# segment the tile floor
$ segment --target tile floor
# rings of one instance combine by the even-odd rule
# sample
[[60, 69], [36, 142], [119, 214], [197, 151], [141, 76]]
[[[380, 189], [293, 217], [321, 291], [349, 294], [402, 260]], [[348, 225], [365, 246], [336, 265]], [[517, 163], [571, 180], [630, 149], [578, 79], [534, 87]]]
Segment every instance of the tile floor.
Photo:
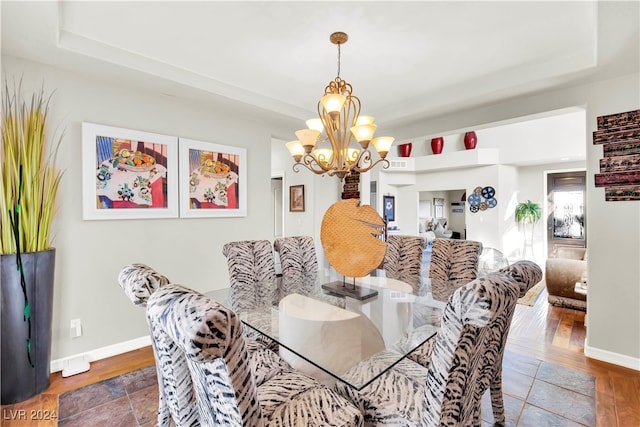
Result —
[[155, 426], [157, 421], [158, 397], [157, 377], [155, 365], [61, 394], [59, 398], [59, 426], [96, 427], [142, 427]]
[[[507, 422], [507, 426], [537, 427], [544, 426], [564, 427], [577, 426], [595, 426], [595, 380], [593, 376], [538, 360], [505, 350], [503, 365], [503, 392]], [[482, 409], [483, 426], [493, 426], [493, 416], [488, 392], [483, 396]]]
[[[595, 378], [580, 372], [564, 368], [506, 350], [503, 365], [503, 385], [507, 422], [507, 426], [529, 426], [533, 427], [548, 426], [566, 427], [575, 426], [595, 426]], [[156, 414], [158, 402], [156, 368], [152, 366], [59, 395], [59, 426], [144, 427], [156, 425]], [[494, 423], [488, 392], [483, 399], [482, 410], [483, 426], [490, 426]]]

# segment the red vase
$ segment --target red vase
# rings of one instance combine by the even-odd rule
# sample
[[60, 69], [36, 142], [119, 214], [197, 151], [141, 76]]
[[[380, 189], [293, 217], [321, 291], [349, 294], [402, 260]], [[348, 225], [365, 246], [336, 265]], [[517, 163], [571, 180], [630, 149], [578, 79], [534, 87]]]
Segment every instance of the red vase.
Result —
[[477, 137], [475, 131], [465, 132], [464, 141], [465, 147], [467, 150], [471, 149], [475, 149], [477, 142]]
[[406, 143], [398, 145], [398, 147], [399, 153], [401, 157], [410, 157], [411, 152], [412, 148], [412, 143]]
[[431, 147], [433, 154], [441, 154], [444, 144], [444, 138], [442, 137], [436, 137], [431, 140]]

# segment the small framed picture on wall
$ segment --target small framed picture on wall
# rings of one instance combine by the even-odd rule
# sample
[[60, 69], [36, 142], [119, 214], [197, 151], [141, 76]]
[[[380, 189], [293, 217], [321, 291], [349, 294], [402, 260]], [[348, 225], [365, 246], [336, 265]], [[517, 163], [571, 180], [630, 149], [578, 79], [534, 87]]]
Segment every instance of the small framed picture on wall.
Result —
[[383, 213], [385, 218], [389, 221], [395, 221], [395, 197], [390, 195], [383, 195]]
[[304, 185], [289, 186], [289, 212], [305, 212], [305, 202]]

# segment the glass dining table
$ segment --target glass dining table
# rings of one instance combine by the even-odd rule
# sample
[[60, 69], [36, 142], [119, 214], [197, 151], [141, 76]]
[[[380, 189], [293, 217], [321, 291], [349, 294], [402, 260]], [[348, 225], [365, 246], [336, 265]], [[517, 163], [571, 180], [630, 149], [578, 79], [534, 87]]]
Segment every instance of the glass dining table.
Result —
[[[401, 281], [378, 276], [372, 276], [346, 281], [345, 287], [361, 287], [375, 295], [362, 299], [348, 296], [349, 292], [333, 292], [322, 287], [329, 282], [336, 283], [336, 276], [326, 271], [321, 273], [265, 282], [247, 283], [209, 292], [206, 295], [236, 312], [245, 326], [276, 343], [281, 357], [293, 367], [314, 377], [328, 385], [340, 380], [358, 391], [365, 387], [420, 346], [434, 337], [440, 326], [444, 304], [431, 298], [427, 279], [420, 296], [411, 293], [411, 286]], [[349, 369], [373, 356], [385, 353], [364, 375], [354, 378], [348, 375]]]

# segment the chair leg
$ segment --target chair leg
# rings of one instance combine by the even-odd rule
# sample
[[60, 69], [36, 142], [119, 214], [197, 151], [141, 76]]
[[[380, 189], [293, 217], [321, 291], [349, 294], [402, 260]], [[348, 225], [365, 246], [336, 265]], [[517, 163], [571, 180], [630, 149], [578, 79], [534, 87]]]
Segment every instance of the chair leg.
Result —
[[490, 389], [492, 408], [494, 419], [494, 423], [500, 425], [504, 425], [506, 421], [505, 414], [503, 397], [502, 386], [502, 368], [500, 367], [497, 371], [490, 385]]

